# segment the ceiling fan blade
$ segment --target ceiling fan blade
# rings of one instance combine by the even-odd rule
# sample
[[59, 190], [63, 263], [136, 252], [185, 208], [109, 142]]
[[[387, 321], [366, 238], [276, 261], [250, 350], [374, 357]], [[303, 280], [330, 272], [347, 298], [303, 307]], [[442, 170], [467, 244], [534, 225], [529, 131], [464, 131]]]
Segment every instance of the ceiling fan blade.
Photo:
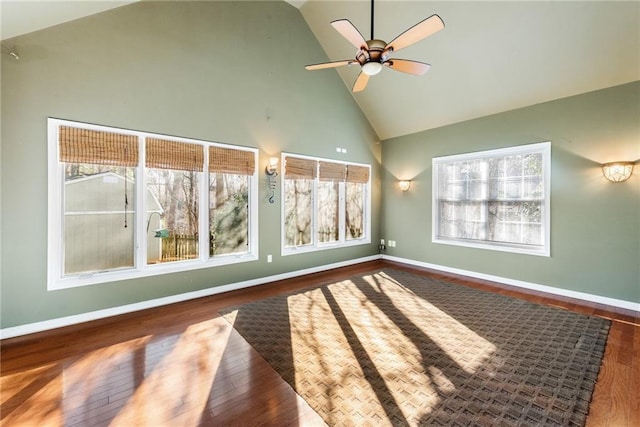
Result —
[[444, 23], [440, 17], [436, 13], [410, 28], [398, 36], [386, 46], [385, 50], [389, 50], [396, 52], [413, 44], [443, 29], [444, 27]]
[[417, 75], [424, 75], [430, 69], [431, 65], [429, 64], [415, 61], [400, 59], [391, 59], [384, 63], [389, 67], [394, 70], [399, 71], [410, 74]]
[[352, 92], [353, 90], [354, 94], [355, 92], [359, 92], [365, 89], [369, 79], [369, 75], [365, 74], [364, 72], [360, 72], [353, 86]]
[[337, 61], [315, 64], [307, 65], [306, 64], [305, 69], [310, 70], [318, 70], [322, 69], [333, 68], [345, 65], [352, 65], [350, 64], [355, 63], [358, 61], [350, 60], [340, 60], [342, 61]]
[[339, 33], [353, 45], [358, 49], [360, 49], [367, 46], [366, 41], [362, 35], [357, 29], [349, 20], [345, 19], [333, 21], [332, 20], [331, 24]]

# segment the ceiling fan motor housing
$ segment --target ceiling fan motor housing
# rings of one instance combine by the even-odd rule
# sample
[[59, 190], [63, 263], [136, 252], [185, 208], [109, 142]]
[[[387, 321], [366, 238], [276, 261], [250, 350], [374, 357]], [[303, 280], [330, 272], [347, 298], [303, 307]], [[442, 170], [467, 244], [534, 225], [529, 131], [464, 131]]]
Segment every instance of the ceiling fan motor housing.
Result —
[[367, 46], [365, 49], [364, 45], [356, 54], [356, 59], [361, 66], [369, 62], [376, 62], [381, 63], [387, 60], [388, 56], [385, 48], [387, 44], [383, 40], [374, 39], [366, 42]]

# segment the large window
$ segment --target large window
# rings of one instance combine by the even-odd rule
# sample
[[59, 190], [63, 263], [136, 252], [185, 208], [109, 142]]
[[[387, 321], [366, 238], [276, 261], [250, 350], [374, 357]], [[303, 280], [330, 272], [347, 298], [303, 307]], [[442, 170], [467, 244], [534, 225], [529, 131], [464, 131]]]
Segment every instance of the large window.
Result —
[[283, 255], [336, 247], [370, 243], [370, 183], [370, 166], [362, 165], [296, 155], [283, 154], [284, 171], [283, 182]]
[[550, 256], [550, 142], [444, 157], [433, 158], [433, 242], [547, 256]]
[[54, 289], [91, 284], [257, 259], [257, 178], [255, 172], [256, 150], [182, 138], [177, 138], [53, 119], [49, 119], [49, 288]]

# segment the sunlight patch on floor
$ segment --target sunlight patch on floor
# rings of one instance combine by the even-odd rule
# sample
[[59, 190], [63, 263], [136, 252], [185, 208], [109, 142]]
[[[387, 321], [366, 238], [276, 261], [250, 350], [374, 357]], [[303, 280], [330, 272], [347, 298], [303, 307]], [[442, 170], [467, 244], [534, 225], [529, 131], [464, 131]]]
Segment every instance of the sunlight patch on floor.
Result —
[[402, 304], [397, 300], [400, 292], [411, 292], [385, 273], [379, 273], [372, 276], [366, 276], [364, 280], [386, 293], [396, 308], [408, 317], [417, 311], [429, 317], [429, 321], [421, 324], [428, 323], [429, 328], [416, 324], [427, 337], [432, 340], [456, 363], [469, 374], [473, 374], [484, 365], [486, 361], [496, 350], [496, 346], [476, 333], [465, 325], [425, 299], [417, 297], [409, 299], [403, 298], [404, 303], [409, 300], [409, 304]]
[[[296, 388], [302, 396], [313, 396], [321, 408], [330, 408], [322, 416], [329, 416], [329, 412], [346, 401], [357, 401], [364, 395], [375, 396], [376, 402], [368, 404], [379, 405], [380, 413], [402, 413], [408, 421], [419, 403], [422, 413], [436, 407], [445, 395], [455, 392], [457, 386], [452, 380], [461, 370], [471, 375], [477, 372], [496, 350], [494, 345], [433, 304], [419, 297], [384, 273], [365, 276], [359, 281], [344, 281], [287, 297], [292, 353]], [[407, 396], [403, 394], [407, 383], [416, 384], [420, 396]], [[306, 369], [316, 365], [321, 369]]]
[[218, 345], [222, 342], [226, 343], [231, 332], [231, 327], [222, 317], [189, 326], [180, 336], [170, 353], [166, 354], [153, 370], [141, 383], [126, 404], [113, 420], [111, 425], [115, 426], [148, 425], [197, 425], [207, 402], [215, 376], [224, 352], [225, 345]]

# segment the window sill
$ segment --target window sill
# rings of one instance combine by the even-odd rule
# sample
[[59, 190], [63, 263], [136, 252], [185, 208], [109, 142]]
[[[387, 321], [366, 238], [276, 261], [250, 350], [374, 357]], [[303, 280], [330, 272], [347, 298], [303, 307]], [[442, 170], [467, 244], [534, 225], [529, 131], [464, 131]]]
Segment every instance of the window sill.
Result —
[[131, 268], [112, 271], [79, 274], [62, 278], [50, 278], [48, 284], [48, 291], [52, 291], [112, 282], [136, 279], [155, 276], [208, 268], [219, 266], [230, 265], [259, 260], [258, 256], [251, 254], [242, 254], [232, 255], [223, 255], [205, 260], [180, 261], [147, 265], [139, 269]]
[[332, 249], [338, 249], [343, 248], [363, 245], [370, 244], [371, 240], [368, 238], [361, 239], [355, 239], [344, 242], [330, 243], [323, 243], [315, 245], [316, 246], [311, 245], [292, 247], [283, 247], [281, 254], [283, 256], [296, 255], [298, 254], [315, 252]]
[[495, 243], [456, 239], [433, 238], [432, 243], [480, 249], [483, 249], [520, 254], [532, 255], [537, 256], [550, 257], [550, 251], [548, 247], [539, 247], [524, 245]]

